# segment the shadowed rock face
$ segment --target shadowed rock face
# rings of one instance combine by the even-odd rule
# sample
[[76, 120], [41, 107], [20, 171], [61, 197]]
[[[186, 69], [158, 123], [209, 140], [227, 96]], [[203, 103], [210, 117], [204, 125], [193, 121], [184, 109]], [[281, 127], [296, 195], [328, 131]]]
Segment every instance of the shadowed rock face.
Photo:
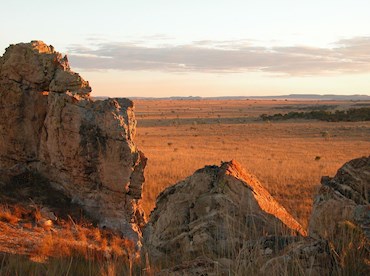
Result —
[[156, 208], [151, 214], [150, 219], [144, 231], [144, 240], [147, 250], [155, 260], [172, 258], [177, 262], [205, 255], [216, 259], [225, 258], [230, 258], [241, 249], [244, 243], [249, 240], [254, 240], [267, 235], [306, 235], [305, 231], [297, 221], [277, 202], [273, 198], [254, 176], [245, 172], [236, 161], [222, 163], [221, 167], [209, 166], [197, 171], [193, 175], [162, 192], [157, 199]]
[[321, 183], [322, 185], [314, 201], [312, 214], [309, 223], [309, 235], [316, 238], [323, 238], [329, 241], [334, 247], [338, 255], [340, 264], [343, 269], [349, 269], [351, 274], [362, 275], [367, 275], [369, 272], [368, 260], [369, 260], [370, 236], [370, 207], [369, 203], [370, 181], [370, 156], [351, 160], [342, 166], [333, 178], [327, 177], [323, 177]]
[[341, 167], [333, 178], [327, 177], [323, 177], [321, 183], [322, 185], [314, 201], [313, 211], [310, 218], [309, 229], [310, 235], [314, 237], [321, 237], [330, 239], [334, 239], [336, 228], [343, 222], [348, 221], [357, 225], [362, 228], [368, 239], [370, 238], [370, 207], [369, 203], [370, 193], [370, 156], [351, 160]]
[[8, 47], [5, 53], [0, 59], [0, 169], [11, 171], [22, 166], [28, 170], [39, 172], [50, 181], [53, 186], [67, 195], [75, 202], [81, 204], [85, 210], [103, 226], [119, 230], [126, 236], [137, 239], [144, 221], [143, 213], [137, 201], [141, 198], [141, 191], [144, 180], [143, 171], [146, 164], [146, 158], [136, 147], [133, 141], [135, 135], [136, 123], [133, 110], [133, 102], [127, 99], [111, 99], [93, 102], [90, 98], [91, 89], [88, 83], [70, 69], [67, 58], [54, 51], [53, 47], [37, 40], [30, 43], [22, 43]]

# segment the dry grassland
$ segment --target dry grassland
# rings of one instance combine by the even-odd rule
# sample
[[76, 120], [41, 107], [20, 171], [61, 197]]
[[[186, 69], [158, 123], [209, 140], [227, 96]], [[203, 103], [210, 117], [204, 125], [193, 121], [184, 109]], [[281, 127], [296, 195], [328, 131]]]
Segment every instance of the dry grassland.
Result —
[[139, 275], [146, 267], [146, 263], [141, 261], [137, 253], [133, 242], [120, 237], [117, 233], [95, 227], [86, 218], [76, 222], [70, 217], [66, 220], [60, 218], [53, 222], [44, 218], [40, 209], [28, 206], [0, 204], [0, 275], [132, 275], [135, 269], [135, 275]]
[[281, 203], [306, 227], [311, 210], [313, 197], [319, 185], [321, 176], [334, 174], [341, 165], [350, 159], [370, 154], [370, 122], [342, 122], [334, 123], [314, 121], [303, 121], [264, 122], [258, 118], [263, 113], [268, 114], [307, 110], [314, 108], [344, 109], [365, 103], [341, 102], [244, 100], [136, 100], [135, 104], [138, 123], [136, 143], [149, 159], [146, 171], [146, 181], [142, 203], [147, 213], [154, 208], [156, 196], [165, 188], [192, 174], [196, 170], [206, 165], [216, 164], [233, 159], [238, 160], [248, 172], [256, 175], [261, 182], [272, 194]]

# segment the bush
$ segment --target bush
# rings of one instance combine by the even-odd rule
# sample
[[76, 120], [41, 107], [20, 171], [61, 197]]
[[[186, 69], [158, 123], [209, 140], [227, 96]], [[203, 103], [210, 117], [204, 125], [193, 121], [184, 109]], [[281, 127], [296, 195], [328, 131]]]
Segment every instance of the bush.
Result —
[[333, 112], [326, 111], [322, 110], [316, 110], [308, 112], [291, 112], [284, 114], [279, 113], [271, 115], [263, 114], [259, 117], [264, 121], [273, 120], [278, 120], [301, 119], [311, 119], [331, 122], [348, 121], [346, 122], [365, 121], [370, 121], [370, 108], [365, 107], [363, 108], [353, 108], [346, 110], [337, 110]]

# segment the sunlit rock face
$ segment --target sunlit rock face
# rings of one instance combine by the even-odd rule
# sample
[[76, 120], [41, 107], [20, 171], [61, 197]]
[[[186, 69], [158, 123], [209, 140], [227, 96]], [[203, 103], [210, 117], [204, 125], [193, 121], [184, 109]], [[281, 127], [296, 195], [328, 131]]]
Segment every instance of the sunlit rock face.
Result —
[[164, 259], [185, 260], [193, 259], [198, 256], [211, 256], [216, 259], [231, 258], [235, 252], [239, 252], [247, 241], [256, 240], [264, 236], [273, 235], [285, 235], [306, 236], [305, 230], [269, 193], [254, 176], [244, 171], [236, 161], [222, 163], [221, 167], [215, 166], [208, 166], [197, 171], [191, 176], [162, 192], [157, 198], [156, 207], [150, 216], [149, 221], [145, 228], [144, 235], [145, 246], [154, 260]]
[[144, 252], [148, 254], [153, 262], [161, 265], [162, 269], [158, 275], [233, 275], [317, 275], [332, 275], [336, 270], [336, 263], [328, 242], [326, 240], [307, 237], [307, 233], [297, 221], [277, 202], [254, 176], [241, 168], [240, 164], [235, 161], [224, 162], [219, 166], [207, 166], [197, 171], [189, 177], [162, 192], [157, 199], [156, 205], [144, 230]]
[[22, 43], [9, 46], [0, 60], [0, 166], [4, 171], [21, 166], [28, 170], [36, 171], [47, 177], [56, 188], [70, 197], [72, 201], [80, 203], [90, 216], [98, 221], [100, 225], [119, 230], [126, 236], [137, 240], [141, 234], [140, 228], [144, 222], [143, 212], [138, 203], [144, 181], [143, 171], [146, 164], [146, 158], [137, 148], [134, 143], [136, 125], [133, 102], [127, 99], [110, 99], [102, 101], [93, 101], [90, 97], [91, 88], [88, 83], [78, 74], [70, 70], [68, 60], [49, 46], [40, 41], [33, 41], [29, 43]]

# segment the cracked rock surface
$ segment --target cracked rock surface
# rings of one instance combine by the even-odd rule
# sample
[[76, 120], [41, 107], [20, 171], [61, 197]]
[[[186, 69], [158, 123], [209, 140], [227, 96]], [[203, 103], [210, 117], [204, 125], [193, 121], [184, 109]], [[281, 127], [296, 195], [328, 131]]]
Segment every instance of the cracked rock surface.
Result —
[[101, 225], [121, 231], [125, 236], [136, 240], [140, 239], [144, 218], [143, 212], [138, 202], [141, 197], [141, 192], [144, 179], [143, 171], [146, 164], [146, 159], [143, 153], [139, 151], [133, 141], [136, 127], [133, 102], [127, 99], [110, 99], [102, 101], [93, 101], [90, 97], [91, 89], [88, 82], [69, 68], [68, 59], [41, 41], [34, 41], [9, 46], [0, 60], [0, 167], [5, 173], [19, 167], [39, 173], [48, 179], [55, 188], [70, 197], [72, 201], [80, 204], [92, 218]]
[[168, 188], [158, 196], [155, 210], [150, 214], [150, 219], [144, 230], [144, 236], [145, 246], [155, 260], [173, 258], [178, 262], [205, 255], [216, 259], [231, 258], [232, 254], [239, 251], [247, 241], [252, 241], [267, 235], [296, 235], [305, 236], [306, 232], [302, 227], [269, 193], [254, 176], [244, 171], [236, 161], [222, 163], [220, 167], [216, 166], [208, 166], [195, 172], [192, 176]]

